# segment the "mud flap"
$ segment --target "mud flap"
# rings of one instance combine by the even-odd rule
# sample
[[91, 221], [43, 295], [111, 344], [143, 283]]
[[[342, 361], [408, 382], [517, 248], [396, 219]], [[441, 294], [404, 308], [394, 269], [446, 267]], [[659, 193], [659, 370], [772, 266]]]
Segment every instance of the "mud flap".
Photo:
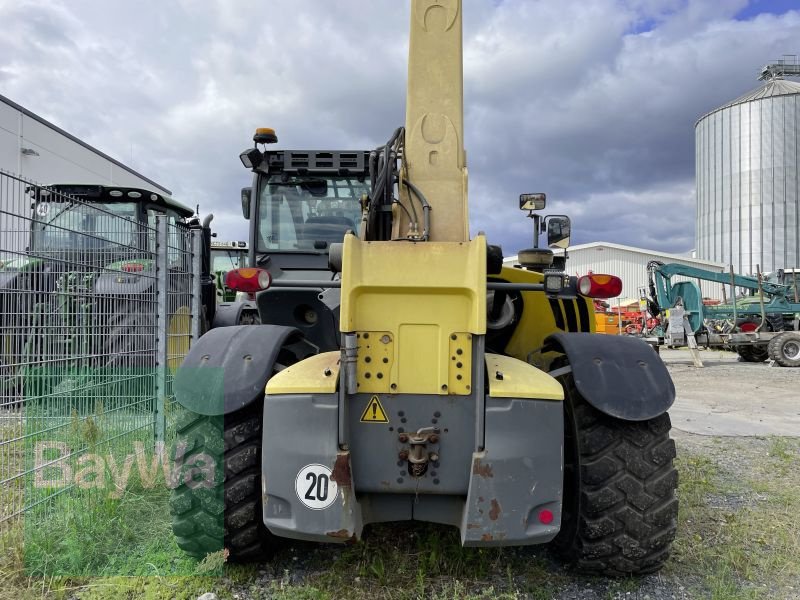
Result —
[[360, 537], [363, 526], [360, 506], [353, 491], [352, 468], [349, 452], [340, 452], [338, 446], [338, 398], [336, 394], [286, 394], [266, 396], [264, 410], [262, 478], [264, 505], [264, 523], [273, 534], [283, 537], [309, 541], [342, 543], [356, 540]]
[[585, 333], [561, 333], [547, 337], [546, 346], [555, 347], [567, 356], [578, 391], [594, 408], [612, 417], [632, 421], [642, 421], [654, 418], [666, 412], [675, 401], [675, 388], [664, 363], [648, 344], [637, 338]]
[[548, 542], [557, 535], [560, 527], [562, 495], [563, 463], [563, 406], [562, 401], [494, 398], [489, 397], [486, 402], [485, 451], [473, 453], [469, 487], [460, 529], [462, 544], [466, 546], [498, 546], [535, 544]]

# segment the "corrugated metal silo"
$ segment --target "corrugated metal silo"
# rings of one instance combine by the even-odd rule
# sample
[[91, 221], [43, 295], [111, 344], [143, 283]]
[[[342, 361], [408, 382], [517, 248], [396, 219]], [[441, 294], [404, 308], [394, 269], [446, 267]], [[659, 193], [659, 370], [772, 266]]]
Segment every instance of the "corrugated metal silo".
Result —
[[800, 180], [800, 83], [783, 80], [783, 75], [800, 69], [800, 64], [780, 62], [765, 68], [762, 78], [768, 79], [763, 86], [703, 116], [696, 122], [697, 254], [699, 258], [733, 265], [737, 272], [755, 273], [758, 264], [764, 272], [784, 268], [800, 267]]

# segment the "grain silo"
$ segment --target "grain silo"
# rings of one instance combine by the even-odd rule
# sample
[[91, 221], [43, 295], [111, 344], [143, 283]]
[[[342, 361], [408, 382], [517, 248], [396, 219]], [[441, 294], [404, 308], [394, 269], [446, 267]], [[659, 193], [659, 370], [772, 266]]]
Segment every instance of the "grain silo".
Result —
[[800, 180], [800, 83], [784, 80], [785, 76], [800, 76], [800, 66], [795, 59], [786, 59], [765, 67], [760, 78], [766, 82], [760, 87], [704, 115], [696, 122], [697, 258], [733, 265], [737, 272], [755, 273], [758, 264], [764, 272], [784, 268], [800, 267]]

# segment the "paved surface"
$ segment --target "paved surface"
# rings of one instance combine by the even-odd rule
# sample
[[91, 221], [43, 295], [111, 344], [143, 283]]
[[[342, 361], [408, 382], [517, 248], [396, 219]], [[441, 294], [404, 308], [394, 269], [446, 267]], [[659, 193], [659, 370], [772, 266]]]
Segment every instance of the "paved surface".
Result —
[[700, 351], [705, 368], [694, 368], [689, 351], [661, 349], [661, 355], [673, 378], [677, 394], [676, 402], [670, 411], [673, 427], [689, 433], [720, 436], [754, 436], [775, 435], [800, 437], [800, 368], [771, 367], [769, 363], [739, 363], [737, 354], [712, 350]]

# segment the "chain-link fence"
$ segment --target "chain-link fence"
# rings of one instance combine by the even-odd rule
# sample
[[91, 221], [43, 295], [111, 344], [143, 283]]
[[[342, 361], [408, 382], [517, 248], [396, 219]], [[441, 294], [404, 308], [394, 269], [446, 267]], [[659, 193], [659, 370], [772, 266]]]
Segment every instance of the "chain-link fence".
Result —
[[92, 198], [90, 194], [70, 195], [68, 188], [40, 186], [5, 173], [0, 173], [0, 530], [21, 515], [35, 515], [37, 523], [49, 515], [63, 514], [70, 502], [85, 505], [99, 499], [120, 498], [129, 479], [144, 487], [161, 471], [161, 442], [169, 441], [172, 374], [199, 333], [200, 233], [143, 194], [124, 190]]

